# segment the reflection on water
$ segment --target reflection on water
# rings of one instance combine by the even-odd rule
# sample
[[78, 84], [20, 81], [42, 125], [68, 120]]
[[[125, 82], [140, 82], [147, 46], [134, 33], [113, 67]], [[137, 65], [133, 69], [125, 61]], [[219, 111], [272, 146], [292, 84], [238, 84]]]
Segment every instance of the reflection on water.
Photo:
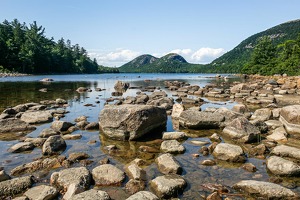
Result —
[[[215, 75], [183, 74], [104, 74], [102, 75], [89, 75], [47, 76], [55, 81], [45, 84], [38, 81], [46, 76], [16, 77], [4, 79], [0, 79], [0, 112], [8, 107], [28, 102], [38, 102], [42, 100], [54, 100], [57, 98], [62, 98], [67, 100], [69, 105], [66, 109], [70, 112], [61, 120], [73, 122], [76, 117], [84, 115], [87, 116], [89, 122], [98, 121], [99, 113], [103, 107], [106, 99], [112, 97], [111, 93], [115, 91], [113, 87], [117, 80], [129, 82], [134, 89], [129, 89], [123, 93], [123, 97], [130, 96], [135, 96], [141, 87], [154, 86], [159, 87], [163, 90], [171, 97], [171, 92], [165, 89], [164, 80], [176, 80], [189, 82], [192, 85], [198, 85], [202, 87], [208, 84], [215, 84], [227, 87], [226, 82], [212, 78]], [[214, 133], [220, 133], [222, 130], [183, 130], [187, 134], [189, 138], [181, 143], [186, 147], [186, 153], [177, 155], [176, 158], [184, 169], [183, 176], [188, 181], [188, 187], [180, 198], [183, 199], [201, 199], [201, 195], [206, 195], [211, 192], [201, 186], [202, 184], [211, 183], [218, 183], [226, 186], [230, 186], [239, 181], [245, 179], [250, 179], [268, 181], [272, 175], [268, 174], [264, 163], [265, 159], [259, 159], [249, 156], [248, 161], [254, 164], [258, 170], [254, 173], [243, 170], [239, 164], [232, 164], [224, 162], [219, 162], [214, 166], [201, 166], [201, 161], [214, 158], [210, 155], [204, 156], [199, 153], [200, 146], [193, 144], [191, 140], [211, 141], [207, 138]], [[110, 140], [97, 131], [89, 131], [77, 130], [72, 134], [82, 134], [81, 140], [66, 140], [67, 148], [63, 154], [67, 156], [73, 152], [85, 152], [91, 155], [89, 159], [95, 161], [87, 167], [91, 169], [95, 167], [101, 159], [108, 157], [114, 165], [120, 168], [136, 158], [140, 158], [146, 160], [147, 165], [145, 168], [149, 181], [160, 174], [154, 161], [159, 154], [155, 152], [148, 153], [140, 150], [141, 146], [146, 146], [150, 148], [158, 150], [161, 142], [160, 137], [160, 132], [150, 139], [143, 141], [132, 141], [126, 142]], [[26, 133], [17, 133], [15, 134], [1, 134], [0, 139], [0, 165], [4, 167], [7, 172], [19, 165], [30, 162], [42, 156], [40, 148], [35, 148], [32, 152], [14, 154], [8, 153], [7, 149], [18, 142]], [[207, 103], [200, 106], [202, 110], [208, 107], [225, 107], [230, 108], [236, 103], [226, 99], [204, 99]], [[281, 184], [292, 189], [299, 193], [300, 182], [299, 178], [284, 178]], [[118, 199], [124, 198], [128, 196], [122, 188], [106, 188], [110, 194]], [[44, 124], [37, 126], [36, 130], [28, 134], [27, 137], [37, 137], [43, 128], [48, 128], [52, 124]], [[177, 123], [172, 123], [169, 116], [166, 131], [180, 130]], [[39, 176], [48, 180], [52, 172], [60, 169], [56, 169], [49, 172], [38, 172]], [[92, 92], [77, 93], [76, 89], [80, 87], [90, 88]], [[291, 139], [291, 143], [295, 146], [300, 147], [299, 140]], [[118, 148], [112, 151], [106, 147], [110, 145], [114, 145]], [[200, 154], [200, 156], [195, 158], [191, 154]], [[96, 88], [107, 89], [100, 91], [96, 91]], [[46, 92], [39, 91], [44, 88]], [[229, 78], [229, 82], [235, 80]], [[93, 106], [84, 106], [89, 104]]]

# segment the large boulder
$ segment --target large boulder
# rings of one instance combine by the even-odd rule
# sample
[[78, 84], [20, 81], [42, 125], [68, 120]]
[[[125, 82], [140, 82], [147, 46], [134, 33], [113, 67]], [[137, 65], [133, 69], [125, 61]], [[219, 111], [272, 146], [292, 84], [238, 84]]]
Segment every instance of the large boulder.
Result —
[[232, 162], [245, 162], [246, 158], [242, 149], [240, 146], [231, 144], [223, 143], [221, 143], [217, 145], [212, 153], [214, 157], [220, 160]]
[[187, 184], [186, 183], [186, 182], [181, 176], [177, 175], [165, 175], [163, 176], [159, 176], [154, 179], [150, 181], [150, 185], [153, 190], [158, 197], [163, 199], [166, 198], [177, 197], [177, 195], [183, 191]]
[[66, 149], [66, 144], [64, 139], [59, 135], [53, 135], [55, 136], [50, 136], [45, 142], [43, 145], [42, 150], [43, 155], [52, 155], [59, 154]]
[[233, 186], [236, 189], [244, 192], [256, 198], [260, 197], [266, 199], [291, 199], [295, 199], [299, 198], [299, 196], [291, 190], [276, 184], [267, 182], [251, 180], [244, 180], [237, 183]]
[[287, 157], [295, 159], [300, 160], [300, 149], [296, 148], [297, 147], [292, 147], [284, 145], [278, 145], [280, 146], [276, 146], [271, 152], [271, 154], [276, 155], [282, 157]]
[[92, 170], [92, 175], [96, 185], [119, 185], [124, 181], [125, 177], [125, 173], [116, 167], [110, 164], [105, 164], [97, 167]]
[[50, 200], [55, 199], [55, 198], [58, 194], [58, 192], [56, 188], [51, 186], [43, 185], [41, 185], [31, 188], [23, 194], [31, 200]]
[[203, 112], [191, 109], [183, 111], [180, 115], [179, 120], [180, 127], [181, 126], [187, 128], [195, 129], [208, 128], [219, 128], [221, 124], [225, 119], [226, 118], [222, 115], [218, 113]]
[[84, 167], [75, 167], [77, 168], [72, 168], [61, 170], [62, 171], [52, 173], [50, 180], [50, 184], [58, 187], [66, 191], [71, 184], [73, 184], [84, 189], [86, 189], [90, 186], [91, 182], [91, 175], [88, 169]]
[[229, 109], [224, 107], [221, 107], [217, 109], [214, 113], [215, 114], [219, 114], [225, 117], [224, 125], [225, 123], [225, 125], [229, 123], [233, 120], [239, 117], [240, 117], [244, 116], [242, 114]]
[[159, 200], [159, 198], [155, 195], [152, 193], [148, 191], [142, 191], [138, 192], [134, 194], [125, 200]]
[[288, 133], [293, 134], [300, 134], [300, 105], [290, 105], [292, 106], [287, 106], [282, 108], [280, 112], [280, 120], [284, 125]]
[[36, 129], [34, 126], [32, 126], [25, 122], [19, 119], [11, 118], [7, 119], [1, 119], [0, 122], [0, 133], [16, 132], [25, 131], [32, 131]]
[[159, 171], [164, 174], [180, 174], [182, 173], [182, 169], [178, 162], [176, 160], [171, 154], [167, 153], [159, 156], [156, 160], [156, 162], [158, 166]]
[[27, 189], [31, 187], [34, 182], [33, 181], [31, 176], [25, 176], [27, 177], [15, 178], [13, 179], [0, 182], [0, 197], [6, 197], [15, 195], [23, 192]]
[[84, 192], [77, 194], [71, 197], [69, 200], [110, 200], [110, 197], [107, 192], [99, 190], [93, 189], [89, 189], [91, 190], [88, 190]]
[[49, 122], [53, 120], [52, 112], [50, 111], [34, 111], [30, 112], [27, 112], [23, 113], [20, 119], [30, 124], [36, 124]]
[[157, 107], [146, 105], [122, 105], [118, 106], [112, 105], [114, 106], [106, 106], [101, 112], [99, 118], [99, 127], [102, 132], [107, 136], [114, 139], [121, 140], [135, 140], [141, 137], [150, 132], [156, 128], [166, 126], [167, 117], [165, 109]]
[[300, 166], [293, 162], [277, 156], [272, 156], [268, 158], [266, 164], [267, 165], [267, 169], [273, 173], [273, 174], [283, 176], [299, 176], [300, 174]]
[[243, 117], [240, 117], [235, 119], [230, 123], [223, 129], [223, 133], [228, 137], [232, 139], [239, 141], [237, 142], [242, 142], [246, 143], [247, 142], [251, 142], [257, 140], [258, 136], [260, 133], [259, 129], [248, 121], [247, 119]]

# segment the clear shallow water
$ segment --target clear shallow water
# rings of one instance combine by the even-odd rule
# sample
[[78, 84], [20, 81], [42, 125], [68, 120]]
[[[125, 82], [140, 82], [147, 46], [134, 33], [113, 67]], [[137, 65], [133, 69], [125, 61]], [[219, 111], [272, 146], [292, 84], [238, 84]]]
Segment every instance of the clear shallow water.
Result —
[[[170, 97], [172, 92], [164, 89], [164, 80], [176, 80], [188, 82], [192, 85], [198, 85], [202, 87], [211, 83], [220, 84], [220, 80], [215, 79], [215, 74], [102, 74], [98, 75], [57, 75], [14, 77], [0, 78], [0, 112], [8, 107], [28, 102], [38, 102], [42, 100], [54, 100], [57, 98], [67, 99], [69, 106], [65, 109], [70, 112], [60, 120], [74, 122], [75, 118], [83, 115], [88, 116], [88, 122], [97, 121], [99, 113], [103, 107], [106, 99], [111, 97], [111, 92], [114, 91], [113, 87], [117, 80], [129, 82], [131, 86], [157, 86], [166, 91]], [[216, 132], [220, 132], [222, 130], [201, 130], [197, 131], [187, 130], [183, 130], [189, 135], [189, 139], [181, 143], [187, 148], [184, 154], [176, 155], [176, 158], [184, 169], [183, 176], [188, 181], [188, 186], [184, 193], [179, 197], [182, 199], [201, 199], [200, 195], [205, 195], [211, 193], [200, 185], [207, 183], [217, 183], [230, 186], [241, 180], [250, 179], [268, 181], [272, 175], [269, 175], [265, 168], [264, 159], [249, 158], [247, 161], [252, 163], [258, 168], [258, 172], [252, 173], [242, 170], [239, 164], [234, 165], [220, 162], [214, 167], [201, 166], [200, 162], [205, 159], [212, 158], [211, 156], [201, 156], [195, 159], [191, 154], [198, 154], [200, 147], [192, 144], [190, 140], [196, 140], [209, 141], [208, 137]], [[67, 149], [62, 154], [66, 156], [73, 152], [87, 152], [90, 156], [90, 160], [95, 161], [87, 167], [91, 169], [98, 165], [98, 161], [106, 157], [110, 159], [112, 163], [122, 169], [124, 165], [137, 158], [145, 159], [147, 163], [146, 169], [149, 181], [160, 174], [154, 161], [158, 154], [140, 152], [138, 148], [142, 145], [146, 145], [159, 149], [160, 143], [154, 138], [149, 141], [137, 141], [123, 142], [110, 140], [104, 137], [97, 131], [88, 131], [78, 130], [72, 134], [82, 134], [81, 140], [67, 140]], [[41, 149], [35, 148], [32, 152], [13, 154], [7, 152], [8, 148], [17, 143], [19, 138], [26, 135], [18, 134], [10, 135], [0, 135], [0, 164], [8, 172], [16, 166], [33, 161], [34, 159], [42, 157]], [[208, 102], [200, 107], [203, 109], [210, 107], [225, 107], [230, 108], [236, 103], [226, 99], [209, 99], [203, 98]], [[111, 196], [117, 199], [124, 199], [130, 195], [125, 192], [124, 187], [109, 187], [107, 188], [101, 188], [109, 192]], [[286, 178], [282, 184], [287, 187], [291, 188], [299, 193], [300, 182], [299, 178]], [[38, 125], [36, 130], [28, 134], [26, 137], [37, 137], [41, 130], [45, 128], [50, 127], [51, 123]], [[57, 169], [49, 172], [37, 172], [33, 174], [48, 182], [52, 172], [61, 169]], [[129, 89], [122, 96], [135, 96], [140, 89]], [[105, 146], [114, 144], [119, 148], [118, 152], [108, 152]], [[76, 92], [77, 87], [87, 87], [92, 89], [92, 92], [80, 93]], [[54, 79], [54, 82], [48, 83], [38, 82], [45, 77]], [[166, 129], [166, 131], [174, 131], [170, 117]], [[48, 88], [46, 93], [38, 91], [43, 88]], [[107, 89], [100, 92], [95, 91], [95, 88]], [[93, 140], [97, 142], [94, 144], [87, 144]], [[75, 96], [79, 98], [79, 102], [74, 100]], [[94, 106], [83, 106], [87, 104], [91, 104]], [[230, 79], [231, 82], [237, 79]], [[95, 102], [100, 100], [100, 104]], [[160, 137], [159, 133], [156, 138]]]

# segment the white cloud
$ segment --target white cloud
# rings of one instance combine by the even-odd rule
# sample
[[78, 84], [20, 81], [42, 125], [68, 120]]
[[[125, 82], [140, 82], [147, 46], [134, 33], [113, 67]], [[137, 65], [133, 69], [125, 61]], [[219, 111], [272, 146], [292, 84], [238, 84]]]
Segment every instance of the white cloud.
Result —
[[98, 50], [90, 50], [88, 54], [92, 59], [95, 58], [97, 59], [98, 64], [104, 65], [107, 66], [119, 66], [128, 62], [140, 55], [140, 53], [138, 52], [127, 49], [123, 49], [119, 48], [117, 49], [109, 52]]
[[225, 52], [226, 51], [222, 48], [215, 48], [217, 49], [211, 48], [200, 48], [200, 49], [193, 53], [190, 57], [191, 60], [195, 62], [204, 63], [208, 63], [210, 62], [216, 58], [224, 54]]
[[191, 49], [175, 49], [169, 52], [171, 53], [175, 53], [183, 56], [189, 55], [193, 52], [192, 51]]

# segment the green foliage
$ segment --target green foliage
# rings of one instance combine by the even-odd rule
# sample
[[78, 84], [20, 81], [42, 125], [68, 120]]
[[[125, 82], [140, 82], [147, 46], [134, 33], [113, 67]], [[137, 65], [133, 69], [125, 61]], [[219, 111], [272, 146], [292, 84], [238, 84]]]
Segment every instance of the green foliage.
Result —
[[25, 23], [22, 24], [16, 19], [11, 22], [5, 21], [1, 24], [0, 22], [0, 63], [6, 70], [19, 72], [36, 74], [47, 73], [94, 73], [117, 72], [119, 71], [116, 69], [112, 69], [98, 65], [96, 61], [89, 58], [85, 49], [77, 44], [72, 45], [70, 40], [66, 41], [62, 38], [56, 42], [52, 38], [50, 39], [45, 36], [45, 28], [38, 26], [35, 21], [27, 27]]

